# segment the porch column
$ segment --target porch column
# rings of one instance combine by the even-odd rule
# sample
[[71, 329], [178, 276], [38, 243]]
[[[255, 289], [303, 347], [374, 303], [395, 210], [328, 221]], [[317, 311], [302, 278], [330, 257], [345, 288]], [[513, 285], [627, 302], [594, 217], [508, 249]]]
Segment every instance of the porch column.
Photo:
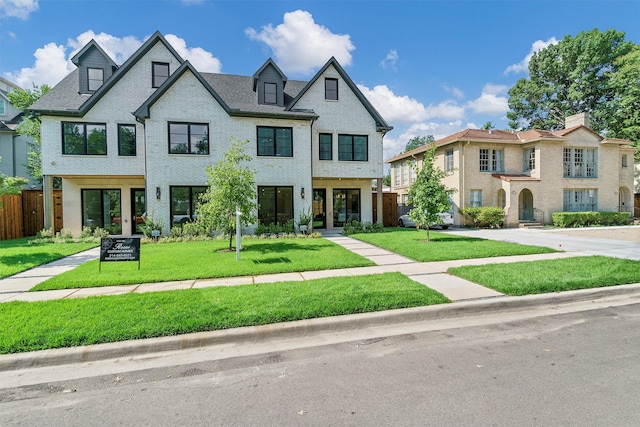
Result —
[[376, 198], [377, 206], [377, 215], [376, 222], [383, 227], [383, 178], [377, 178], [377, 194]]
[[53, 175], [43, 175], [43, 199], [44, 221], [44, 229], [54, 229], [54, 208], [53, 185]]

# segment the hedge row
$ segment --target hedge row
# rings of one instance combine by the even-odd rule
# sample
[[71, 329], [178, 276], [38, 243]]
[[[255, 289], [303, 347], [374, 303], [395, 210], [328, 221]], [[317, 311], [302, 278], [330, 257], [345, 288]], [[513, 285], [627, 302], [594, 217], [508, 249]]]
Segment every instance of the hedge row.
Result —
[[567, 228], [576, 227], [583, 227], [599, 225], [603, 226], [624, 225], [628, 223], [630, 216], [630, 212], [556, 212], [552, 214], [552, 219], [555, 226]]
[[497, 228], [502, 226], [503, 224], [505, 213], [503, 209], [499, 207], [467, 207], [459, 210], [460, 213], [472, 221], [475, 227], [480, 228]]

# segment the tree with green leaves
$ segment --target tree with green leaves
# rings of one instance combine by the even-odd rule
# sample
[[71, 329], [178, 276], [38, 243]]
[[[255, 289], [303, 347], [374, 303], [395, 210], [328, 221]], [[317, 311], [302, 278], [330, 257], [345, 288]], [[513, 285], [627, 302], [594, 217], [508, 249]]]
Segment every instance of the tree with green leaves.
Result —
[[28, 152], [27, 167], [31, 176], [38, 181], [42, 183], [42, 163], [41, 152], [40, 129], [40, 121], [38, 117], [29, 113], [28, 108], [51, 89], [46, 84], [39, 87], [34, 84], [32, 90], [15, 89], [7, 95], [10, 102], [13, 106], [21, 110], [24, 114], [22, 120], [16, 129], [16, 132], [21, 135], [25, 135], [31, 137], [34, 141], [35, 149]]
[[423, 136], [415, 137], [408, 141], [405, 148], [405, 152], [418, 148], [433, 142], [435, 141], [435, 139], [433, 135], [426, 135], [428, 136]]
[[456, 191], [453, 189], [448, 189], [441, 181], [446, 175], [444, 171], [435, 165], [435, 161], [436, 145], [432, 143], [428, 147], [424, 154], [424, 158], [422, 166], [419, 170], [416, 164], [416, 179], [409, 188], [409, 202], [413, 207], [409, 214], [410, 219], [414, 221], [419, 228], [424, 227], [427, 231], [427, 241], [430, 241], [429, 226], [433, 224], [439, 224], [443, 222], [438, 214], [447, 211], [451, 208], [451, 203], [450, 196]]
[[[0, 196], [7, 194], [11, 195], [20, 194], [21, 191], [24, 185], [28, 184], [29, 181], [25, 178], [19, 177], [11, 177], [4, 174], [0, 173]], [[2, 159], [0, 156], [0, 163]], [[2, 207], [1, 202], [0, 203], [0, 207]]]
[[229, 236], [229, 250], [233, 249], [232, 243], [236, 230], [236, 211], [241, 213], [241, 226], [257, 223], [256, 202], [255, 172], [248, 167], [247, 163], [251, 161], [251, 156], [244, 152], [244, 146], [248, 141], [232, 140], [230, 148], [223, 154], [223, 158], [214, 165], [206, 167], [209, 178], [207, 182], [208, 189], [201, 197], [197, 210], [197, 221], [208, 230], [220, 230]]
[[533, 129], [555, 130], [564, 128], [565, 117], [584, 112], [589, 112], [591, 128], [597, 132], [607, 132], [612, 126], [612, 117], [618, 114], [612, 107], [611, 102], [618, 96], [627, 97], [631, 95], [614, 90], [612, 82], [620, 70], [622, 57], [630, 53], [634, 47], [633, 43], [625, 40], [625, 34], [611, 29], [601, 33], [597, 28], [587, 32], [582, 32], [574, 37], [567, 35], [558, 44], [550, 45], [534, 54], [529, 64], [529, 78], [521, 78], [509, 91], [509, 106], [510, 110], [507, 115], [511, 129]]

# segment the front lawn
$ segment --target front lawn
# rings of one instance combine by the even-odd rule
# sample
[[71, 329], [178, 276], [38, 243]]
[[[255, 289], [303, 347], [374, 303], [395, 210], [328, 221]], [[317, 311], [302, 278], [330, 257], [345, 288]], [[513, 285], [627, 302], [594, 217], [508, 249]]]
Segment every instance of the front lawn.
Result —
[[57, 243], [35, 244], [29, 244], [29, 238], [23, 238], [14, 240], [0, 241], [0, 278], [7, 277], [32, 268], [91, 248], [97, 246], [97, 243]]
[[430, 241], [425, 240], [427, 235], [425, 230], [401, 228], [389, 228], [385, 233], [355, 234], [350, 236], [388, 250], [420, 262], [438, 261], [506, 256], [534, 254], [558, 252], [550, 248], [517, 244], [455, 235], [431, 230], [430, 235]]
[[279, 239], [243, 239], [240, 261], [236, 261], [236, 252], [223, 251], [228, 247], [228, 240], [218, 240], [168, 243], [150, 243], [141, 245], [140, 270], [137, 262], [115, 262], [103, 263], [99, 272], [99, 261], [90, 261], [70, 271], [54, 277], [36, 286], [32, 291], [93, 287], [210, 278], [230, 277], [252, 275], [369, 266], [374, 263], [325, 239], [303, 238], [283, 238]]
[[376, 275], [332, 278], [307, 281], [184, 290], [37, 302], [13, 302], [0, 304], [0, 353], [12, 353], [173, 335], [314, 318], [429, 305], [451, 302], [446, 297], [396, 272]]
[[450, 268], [447, 272], [490, 288], [502, 293], [514, 296], [593, 288], [625, 284], [640, 283], [640, 261], [600, 256], [579, 257], [528, 262], [521, 262], [505, 264], [491, 264]]

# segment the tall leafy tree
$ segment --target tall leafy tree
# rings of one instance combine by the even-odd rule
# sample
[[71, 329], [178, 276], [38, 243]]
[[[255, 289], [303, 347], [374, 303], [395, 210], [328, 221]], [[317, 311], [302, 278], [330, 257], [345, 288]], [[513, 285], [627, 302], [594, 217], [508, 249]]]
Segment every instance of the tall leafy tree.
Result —
[[450, 196], [454, 193], [455, 189], [449, 189], [442, 183], [442, 179], [446, 176], [445, 172], [441, 169], [435, 166], [435, 161], [436, 145], [431, 143], [425, 152], [422, 167], [418, 169], [417, 165], [414, 165], [417, 175], [415, 180], [409, 189], [409, 202], [414, 206], [409, 215], [410, 219], [414, 221], [418, 227], [424, 227], [427, 231], [427, 241], [430, 241], [429, 226], [435, 223], [442, 223], [442, 218], [437, 214], [451, 209], [451, 205]]
[[247, 163], [251, 161], [251, 156], [244, 152], [244, 146], [248, 141], [232, 140], [230, 148], [224, 153], [222, 159], [212, 166], [206, 167], [209, 178], [207, 182], [208, 188], [201, 198], [201, 202], [197, 209], [197, 221], [208, 229], [220, 230], [229, 236], [229, 250], [233, 249], [232, 245], [233, 237], [236, 231], [236, 213], [238, 209], [241, 213], [241, 226], [257, 223], [256, 202], [255, 172], [249, 168]]
[[428, 136], [423, 136], [415, 137], [408, 141], [405, 148], [405, 152], [409, 151], [422, 146], [426, 145], [435, 141], [435, 139], [433, 135], [426, 135]]
[[[0, 173], [0, 196], [7, 194], [19, 194], [21, 191], [24, 185], [28, 184], [29, 181], [25, 178], [19, 177], [11, 177], [4, 174]], [[2, 206], [2, 202], [0, 199], [0, 209]], [[0, 156], [0, 162], [3, 160]]]
[[42, 165], [41, 150], [40, 127], [40, 121], [38, 117], [29, 113], [28, 109], [32, 105], [43, 95], [47, 93], [51, 88], [47, 85], [38, 86], [34, 84], [33, 89], [29, 90], [18, 89], [12, 91], [8, 94], [8, 98], [12, 105], [23, 112], [23, 118], [16, 130], [18, 134], [29, 136], [34, 140], [36, 148], [28, 153], [27, 167], [31, 176], [38, 181], [42, 182]]
[[628, 139], [635, 142], [636, 150], [636, 160], [640, 160], [640, 45], [634, 45], [633, 49], [627, 54], [616, 59], [617, 72], [611, 77], [611, 84], [615, 95], [614, 99], [610, 102], [609, 107], [612, 112], [611, 119], [608, 124], [607, 131], [607, 136]]
[[616, 93], [612, 86], [611, 80], [618, 72], [620, 66], [619, 59], [630, 52], [635, 44], [625, 40], [625, 34], [611, 29], [601, 33], [597, 28], [587, 32], [582, 32], [574, 37], [567, 35], [557, 44], [548, 46], [533, 55], [529, 64], [529, 78], [519, 79], [509, 92], [509, 104], [510, 110], [507, 114], [512, 129], [528, 129], [532, 128], [554, 130], [563, 128], [565, 116], [585, 112], [590, 112], [591, 127], [598, 132], [604, 132], [609, 128], [612, 116], [617, 113], [611, 109], [611, 101], [615, 99]]

